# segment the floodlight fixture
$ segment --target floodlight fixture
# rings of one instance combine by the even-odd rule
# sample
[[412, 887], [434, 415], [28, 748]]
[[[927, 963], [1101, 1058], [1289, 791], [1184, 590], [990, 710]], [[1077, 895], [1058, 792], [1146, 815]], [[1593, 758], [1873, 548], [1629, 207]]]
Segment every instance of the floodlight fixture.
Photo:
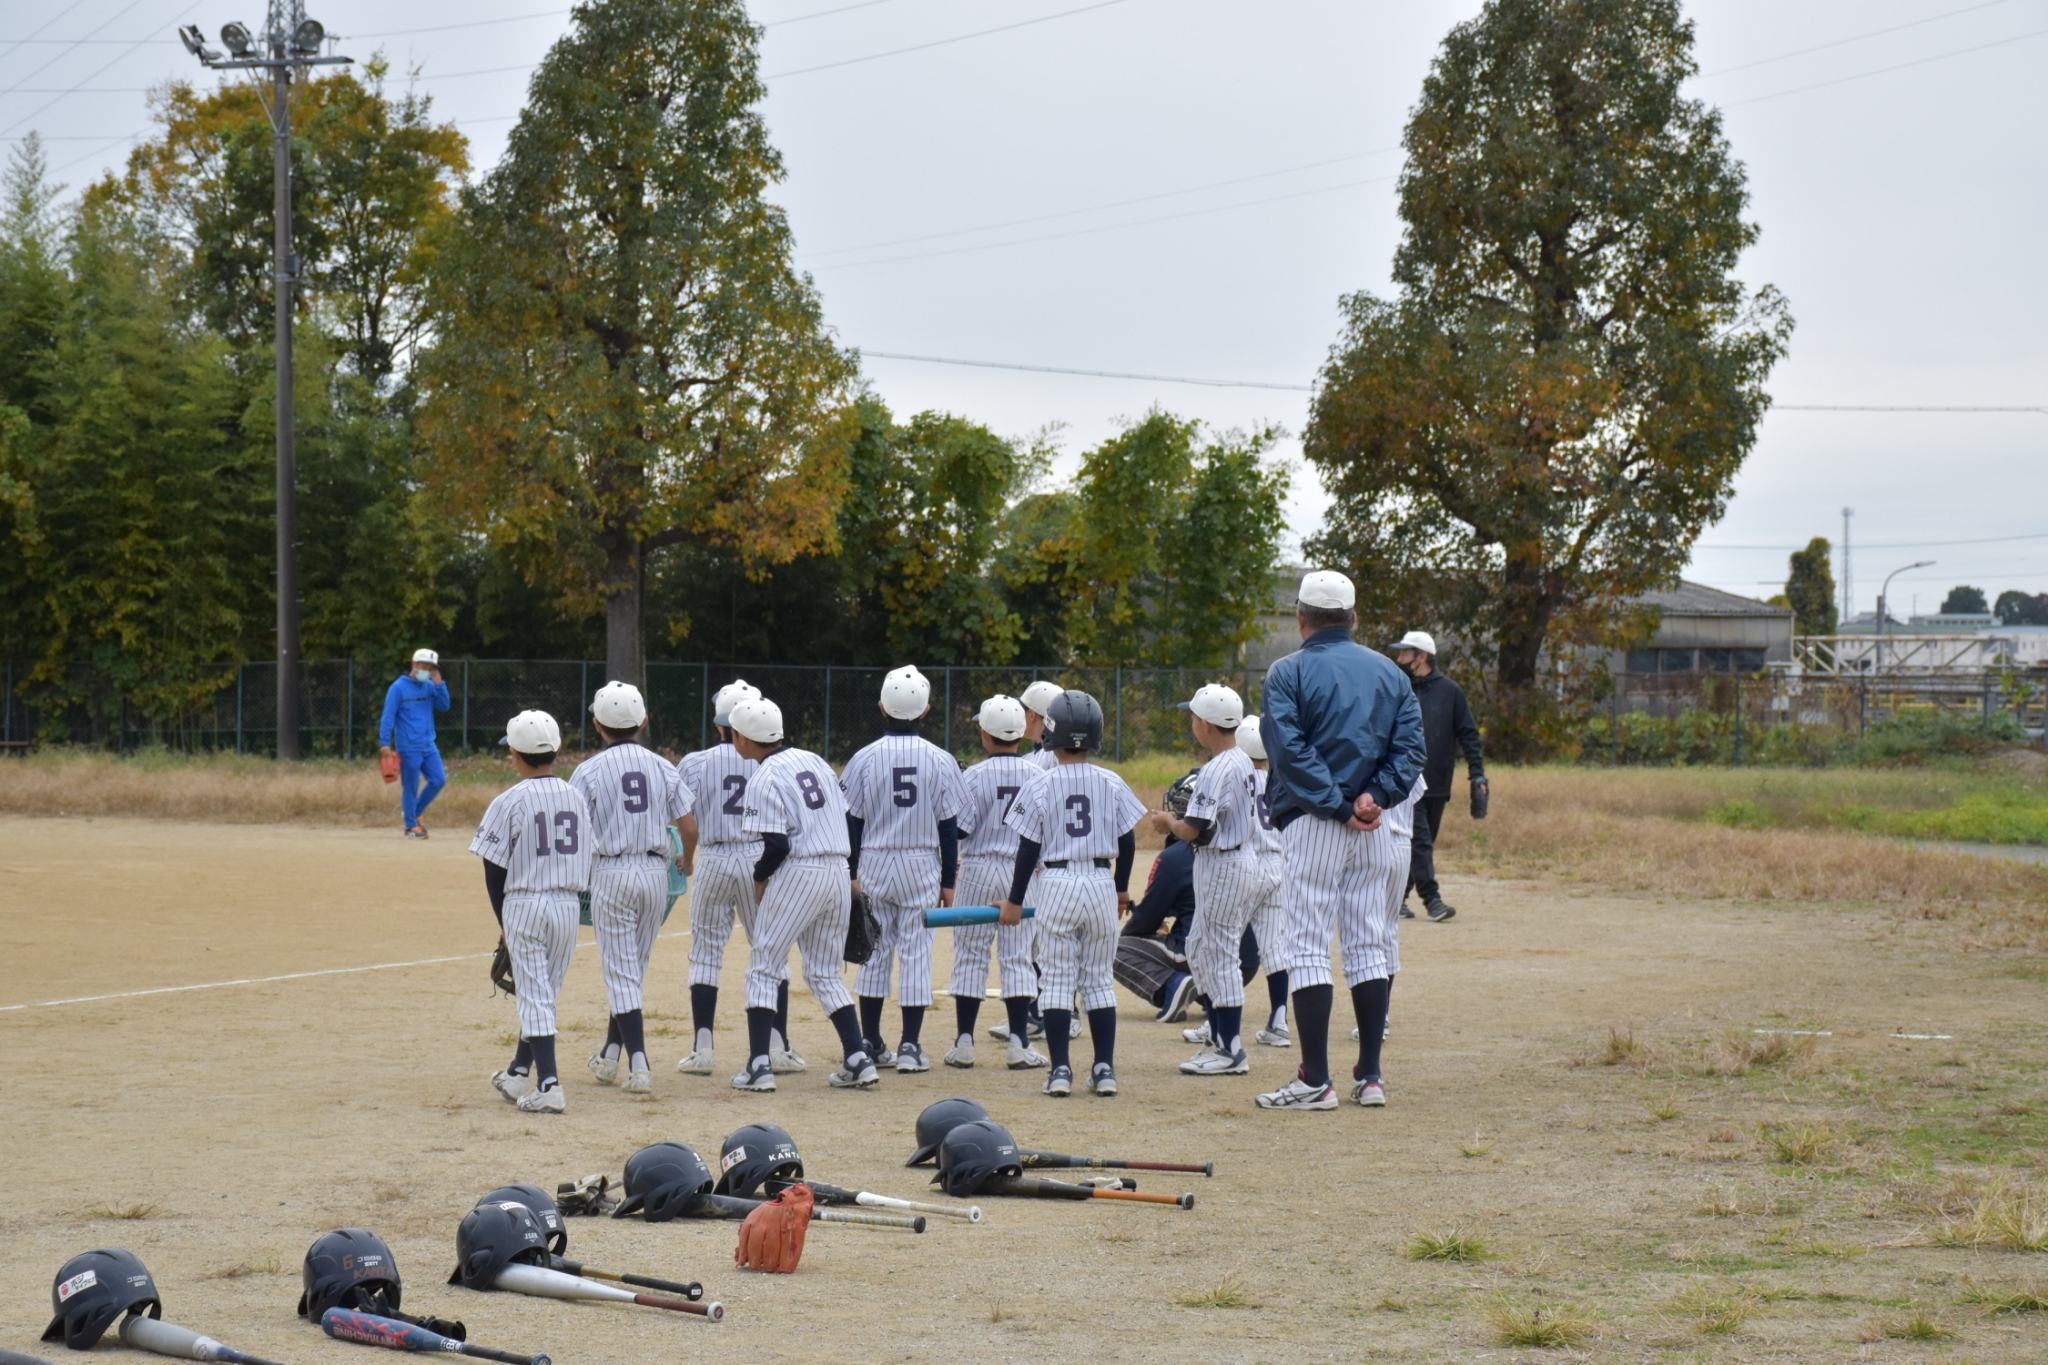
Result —
[[295, 53], [303, 55], [317, 55], [326, 36], [324, 26], [316, 20], [308, 18], [301, 21], [296, 27], [291, 37], [291, 47]]
[[236, 22], [227, 24], [221, 31], [221, 41], [235, 58], [242, 59], [251, 56], [254, 51], [254, 39], [246, 25]]

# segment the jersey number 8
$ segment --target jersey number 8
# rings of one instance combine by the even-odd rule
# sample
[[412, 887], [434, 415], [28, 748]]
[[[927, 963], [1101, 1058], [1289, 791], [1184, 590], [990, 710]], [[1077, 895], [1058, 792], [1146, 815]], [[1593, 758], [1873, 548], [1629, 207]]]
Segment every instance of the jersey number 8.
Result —
[[822, 786], [816, 776], [808, 771], [800, 771], [794, 777], [805, 806], [812, 810], [819, 810], [824, 808], [826, 801]]

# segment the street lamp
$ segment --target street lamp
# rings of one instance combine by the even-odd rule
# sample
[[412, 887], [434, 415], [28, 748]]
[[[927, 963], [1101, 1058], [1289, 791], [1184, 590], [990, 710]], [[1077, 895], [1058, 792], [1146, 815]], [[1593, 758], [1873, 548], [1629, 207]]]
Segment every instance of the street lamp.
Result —
[[260, 36], [241, 23], [227, 24], [220, 37], [230, 56], [207, 45], [199, 28], [188, 25], [178, 32], [186, 48], [209, 69], [267, 72], [271, 88], [266, 107], [273, 128], [274, 226], [274, 303], [276, 382], [277, 731], [275, 756], [286, 761], [299, 757], [300, 645], [296, 562], [295, 431], [293, 416], [292, 301], [298, 266], [291, 249], [290, 90], [295, 73], [309, 66], [347, 64], [350, 57], [317, 55], [326, 31], [304, 14], [304, 0], [270, 0]]
[[1893, 570], [1884, 578], [1878, 600], [1877, 621], [1877, 633], [1878, 637], [1877, 656], [1878, 672], [1883, 672], [1883, 643], [1888, 623], [1888, 590], [1890, 582], [1900, 573], [1933, 566], [1937, 561], [1919, 561]]

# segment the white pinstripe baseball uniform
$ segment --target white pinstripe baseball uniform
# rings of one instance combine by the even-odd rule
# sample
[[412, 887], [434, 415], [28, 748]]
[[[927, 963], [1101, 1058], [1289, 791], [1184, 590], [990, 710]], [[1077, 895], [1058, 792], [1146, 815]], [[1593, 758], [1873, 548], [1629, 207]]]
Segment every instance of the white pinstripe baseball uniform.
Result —
[[[691, 931], [689, 985], [718, 987], [726, 950], [736, 917], [752, 940], [755, 908], [752, 872], [762, 853], [761, 840], [743, 829], [748, 784], [759, 765], [744, 756], [728, 741], [685, 756], [678, 767], [682, 780], [697, 796], [699, 840], [690, 893]], [[787, 978], [786, 958], [781, 976]]]
[[591, 915], [611, 1014], [618, 1015], [643, 1008], [645, 978], [667, 905], [670, 852], [668, 826], [692, 812], [695, 796], [666, 759], [634, 741], [619, 742], [579, 764], [568, 779], [589, 805], [592, 832]]
[[1039, 1001], [1041, 1010], [1069, 1010], [1078, 988], [1084, 1011], [1115, 1007], [1113, 966], [1117, 928], [1117, 902], [1112, 867], [1119, 839], [1136, 828], [1146, 809], [1119, 775], [1087, 762], [1061, 764], [1045, 772], [1021, 793], [1005, 821], [1015, 832], [1040, 844], [1041, 864], [1037, 894], [1037, 939], [1040, 968]]
[[1261, 890], [1250, 921], [1257, 941], [1262, 969], [1269, 974], [1284, 970], [1282, 963], [1289, 947], [1287, 922], [1283, 903], [1285, 860], [1279, 831], [1273, 826], [1266, 798], [1268, 771], [1255, 767], [1256, 797], [1252, 844], [1258, 861]]
[[469, 847], [471, 852], [507, 870], [501, 926], [512, 964], [521, 1037], [547, 1037], [556, 1034], [556, 1002], [574, 952], [579, 918], [578, 893], [588, 888], [591, 869], [589, 806], [569, 782], [551, 775], [523, 779], [492, 800]]
[[1197, 988], [1217, 1007], [1236, 1007], [1244, 1004], [1244, 985], [1240, 965], [1240, 940], [1264, 888], [1253, 831], [1258, 822], [1256, 773], [1248, 754], [1234, 746], [1217, 753], [1201, 769], [1190, 798], [1186, 819], [1210, 822], [1209, 837], [1194, 850], [1195, 916], [1185, 947]]
[[1425, 779], [1418, 777], [1407, 800], [1386, 813], [1373, 831], [1357, 831], [1342, 822], [1307, 815], [1294, 820], [1282, 831], [1288, 877], [1284, 895], [1290, 946], [1285, 962], [1291, 990], [1332, 983], [1332, 936], [1341, 946], [1347, 986], [1394, 976], [1399, 971], [1398, 910], [1405, 886], [1415, 807], [1426, 787]]
[[900, 1005], [928, 1007], [933, 1000], [932, 931], [924, 924], [923, 912], [937, 905], [940, 888], [939, 822], [958, 818], [964, 797], [959, 761], [951, 754], [913, 733], [888, 733], [857, 752], [847, 764], [842, 780], [847, 812], [863, 822], [860, 881], [881, 926], [881, 937], [870, 960], [858, 969], [856, 993], [869, 998], [888, 996], [895, 959], [901, 957]]
[[[967, 769], [964, 775], [965, 801], [960, 815], [961, 859], [956, 894], [957, 905], [995, 905], [1008, 897], [1020, 836], [1005, 821], [1018, 796], [1042, 771], [1028, 756], [996, 754]], [[998, 956], [1002, 994], [1007, 998], [1037, 995], [1037, 979], [1032, 957], [1034, 921], [1025, 920], [1014, 926], [984, 925], [964, 926], [953, 929], [954, 960], [949, 986], [951, 995], [979, 1000], [985, 991], [992, 947]]]
[[846, 811], [837, 777], [824, 759], [811, 752], [786, 747], [761, 762], [747, 786], [743, 831], [755, 835], [782, 833], [790, 840], [790, 853], [770, 879], [755, 914], [746, 984], [747, 1007], [774, 1009], [792, 946], [800, 950], [805, 980], [828, 1015], [853, 1003], [841, 975], [851, 902]]

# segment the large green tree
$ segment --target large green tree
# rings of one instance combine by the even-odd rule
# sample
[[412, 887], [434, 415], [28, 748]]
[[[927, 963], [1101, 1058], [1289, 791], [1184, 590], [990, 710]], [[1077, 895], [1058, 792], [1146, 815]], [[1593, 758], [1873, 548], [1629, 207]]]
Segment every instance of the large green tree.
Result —
[[1994, 611], [2001, 625], [2048, 625], [2048, 593], [2030, 594], [2015, 589], [2002, 592], [1996, 600]]
[[740, 0], [608, 0], [574, 9], [570, 29], [541, 63], [503, 159], [465, 201], [463, 229], [442, 257], [446, 325], [422, 367], [427, 471], [438, 495], [465, 520], [518, 552], [535, 582], [547, 584], [565, 604], [604, 609], [609, 673], [633, 680], [644, 674], [642, 601], [649, 556], [689, 542], [730, 548], [753, 564], [778, 564], [832, 543], [855, 419], [848, 399], [855, 363], [828, 335], [811, 281], [791, 268], [787, 218], [766, 196], [783, 172], [759, 110], [758, 35]]
[[1983, 614], [1991, 612], [1991, 607], [1983, 590], [1975, 586], [1957, 585], [1949, 591], [1941, 604], [1940, 611], [1944, 614]]
[[1405, 132], [1399, 206], [1406, 230], [1393, 262], [1393, 298], [1361, 292], [1343, 299], [1344, 327], [1318, 382], [1305, 447], [1334, 501], [1313, 556], [1354, 569], [1379, 613], [1457, 634], [1509, 696], [1531, 697], [1546, 644], [1600, 636], [1623, 616], [1626, 598], [1675, 576], [1700, 530], [1719, 516], [1766, 407], [1765, 378], [1785, 348], [1792, 320], [1775, 290], [1745, 288], [1734, 272], [1758, 228], [1746, 219], [1745, 179], [1714, 110], [1680, 91], [1695, 69], [1692, 29], [1674, 0], [1493, 0], [1444, 39]]
[[1834, 633], [1838, 621], [1837, 594], [1831, 570], [1831, 544], [1825, 537], [1814, 537], [1805, 548], [1790, 555], [1784, 598], [1794, 612], [1796, 632], [1808, 635], [1829, 635]]

